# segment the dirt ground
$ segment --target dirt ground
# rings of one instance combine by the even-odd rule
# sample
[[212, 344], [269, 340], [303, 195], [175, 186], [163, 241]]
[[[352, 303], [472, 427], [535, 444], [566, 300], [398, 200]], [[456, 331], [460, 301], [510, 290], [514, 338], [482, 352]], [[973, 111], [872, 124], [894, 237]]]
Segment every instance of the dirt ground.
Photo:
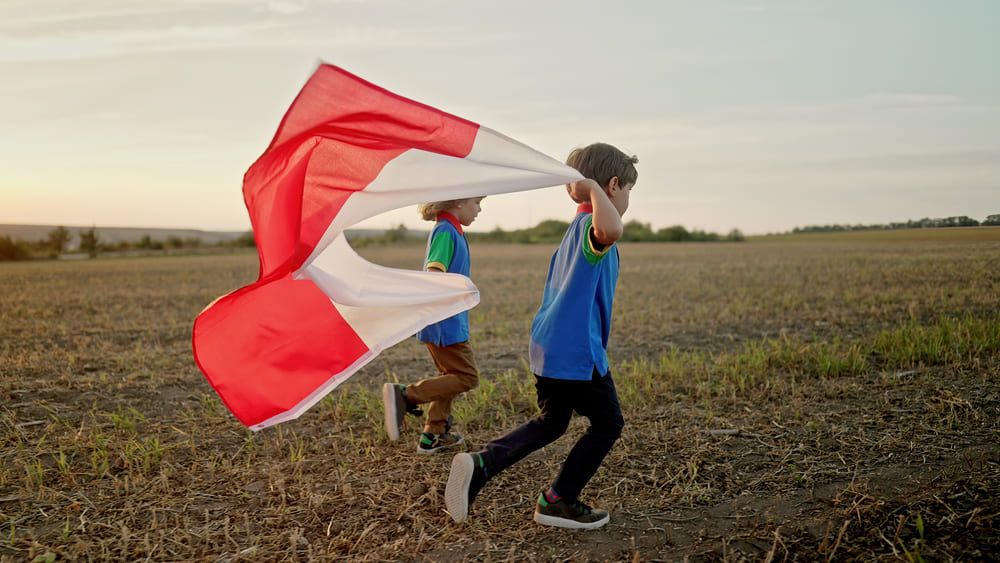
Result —
[[[444, 512], [443, 491], [451, 456], [420, 456], [413, 451], [419, 426], [412, 420], [402, 442], [385, 439], [377, 390], [384, 380], [411, 381], [431, 373], [427, 353], [413, 339], [392, 348], [299, 419], [258, 433], [248, 432], [228, 413], [194, 365], [190, 348], [190, 322], [213, 298], [252, 281], [257, 269], [254, 255], [0, 264], [0, 560], [403, 560], [407, 561], [988, 560], [1000, 549], [1000, 241], [832, 241], [624, 245], [610, 354], [626, 420], [625, 433], [583, 495], [588, 503], [611, 510], [611, 524], [591, 533], [546, 529], [531, 522], [534, 499], [552, 478], [587, 422], [576, 418], [566, 436], [492, 480], [473, 504], [470, 521], [459, 526]], [[484, 298], [472, 314], [472, 339], [483, 374], [481, 385], [456, 405], [456, 419], [474, 449], [536, 413], [526, 353], [528, 327], [539, 301], [551, 246], [473, 245], [473, 276]], [[368, 258], [390, 266], [419, 267], [421, 247], [365, 248]]]

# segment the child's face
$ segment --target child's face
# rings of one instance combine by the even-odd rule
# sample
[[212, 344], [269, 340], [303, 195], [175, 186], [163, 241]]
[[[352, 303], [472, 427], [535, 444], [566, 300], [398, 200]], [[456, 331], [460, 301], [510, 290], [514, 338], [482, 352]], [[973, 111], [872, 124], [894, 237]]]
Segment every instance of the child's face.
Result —
[[481, 204], [483, 197], [470, 198], [457, 201], [455, 205], [451, 210], [452, 214], [456, 217], [463, 226], [469, 226], [474, 222], [481, 210]]
[[613, 177], [606, 191], [610, 200], [621, 216], [623, 217], [629, 206], [629, 196], [634, 184], [620, 185], [617, 177]]

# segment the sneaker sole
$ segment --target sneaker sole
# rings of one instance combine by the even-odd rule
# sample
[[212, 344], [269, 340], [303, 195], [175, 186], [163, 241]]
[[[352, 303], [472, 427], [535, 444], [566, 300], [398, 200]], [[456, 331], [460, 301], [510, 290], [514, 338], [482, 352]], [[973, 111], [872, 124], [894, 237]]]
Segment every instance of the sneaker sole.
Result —
[[542, 514], [536, 511], [533, 516], [533, 520], [537, 523], [542, 525], [562, 528], [575, 529], [594, 529], [602, 527], [610, 521], [610, 515], [604, 517], [603, 519], [593, 522], [586, 523], [564, 518]]
[[417, 454], [432, 454], [437, 452], [441, 450], [453, 447], [460, 445], [464, 443], [464, 437], [463, 437], [453, 444], [439, 446], [435, 448], [429, 449], [422, 448], [418, 442], [416, 449]]
[[468, 515], [468, 496], [474, 469], [474, 461], [471, 455], [467, 453], [459, 453], [454, 456], [445, 491], [445, 501], [447, 511], [455, 522], [460, 523], [466, 520]]
[[384, 410], [385, 426], [388, 436], [391, 441], [397, 441], [400, 436], [400, 428], [398, 422], [398, 417], [394, 385], [389, 383], [384, 383], [382, 390], [382, 395]]

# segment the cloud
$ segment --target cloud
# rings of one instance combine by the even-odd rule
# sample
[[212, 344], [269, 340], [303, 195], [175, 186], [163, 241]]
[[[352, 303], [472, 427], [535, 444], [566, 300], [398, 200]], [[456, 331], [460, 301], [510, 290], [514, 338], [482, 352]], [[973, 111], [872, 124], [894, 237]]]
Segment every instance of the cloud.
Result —
[[991, 109], [990, 106], [979, 103], [962, 96], [952, 94], [903, 92], [887, 92], [883, 91], [868, 94], [851, 99], [847, 101], [847, 107], [854, 107], [876, 109], [890, 111], [905, 111], [909, 112], [920, 111], [925, 112], [934, 111], [938, 112], [943, 111], [951, 112], [962, 111], [971, 111], [983, 109]]
[[977, 150], [957, 151], [946, 149], [936, 152], [903, 153], [841, 158], [809, 160], [791, 163], [807, 167], [825, 167], [858, 171], [904, 171], [911, 172], [928, 169], [949, 170], [968, 168], [991, 168], [1000, 169], [1000, 150]]
[[309, 7], [309, 0], [268, 0], [265, 6], [267, 11], [278, 14], [287, 15], [292, 15], [304, 12]]
[[[283, 15], [295, 15], [305, 12], [312, 6], [347, 4], [357, 4], [369, 2], [369, 0], [254, 0], [255, 11]], [[189, 5], [198, 6], [244, 6], [248, 4], [247, 0], [185, 0]]]
[[85, 11], [53, 11], [35, 14], [25, 13], [6, 15], [0, 19], [0, 32], [9, 35], [43, 35], [64, 30], [78, 29], [81, 27], [110, 26], [120, 25], [122, 20], [175, 13], [183, 10], [177, 6], [146, 4], [121, 8], [92, 9]]
[[198, 26], [174, 26], [139, 29], [119, 29], [111, 31], [84, 32], [68, 34], [59, 34], [43, 37], [20, 37], [0, 36], [0, 62], [29, 62], [79, 59], [116, 56], [147, 52], [175, 52], [240, 45], [240, 40], [256, 36], [260, 32], [279, 28], [280, 24], [272, 22], [258, 22], [239, 24], [221, 24]]
[[406, 43], [419, 44], [419, 37], [403, 37], [398, 29], [385, 27], [349, 27], [325, 29], [321, 37], [311, 37], [295, 29], [291, 22], [280, 20], [263, 20], [237, 24], [177, 25], [155, 28], [121, 29], [59, 34], [42, 37], [16, 37], [0, 35], [0, 63], [62, 61], [104, 57], [112, 57], [145, 53], [218, 50], [263, 49], [289, 48], [307, 46], [317, 49], [328, 49], [334, 47], [399, 47]]

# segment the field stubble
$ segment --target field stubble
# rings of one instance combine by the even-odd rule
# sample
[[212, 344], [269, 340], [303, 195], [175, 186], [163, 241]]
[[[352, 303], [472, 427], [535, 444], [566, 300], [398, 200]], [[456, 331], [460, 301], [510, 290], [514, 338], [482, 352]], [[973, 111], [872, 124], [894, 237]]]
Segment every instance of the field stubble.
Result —
[[[212, 299], [254, 279], [257, 264], [251, 255], [4, 265], [0, 276], [0, 558], [273, 560], [318, 558], [435, 560], [634, 559], [980, 559], [1000, 548], [1000, 458], [997, 447], [1000, 413], [1000, 245], [995, 241], [895, 242], [890, 244], [817, 242], [721, 245], [625, 245], [610, 353], [627, 421], [624, 435], [584, 494], [589, 501], [612, 510], [612, 524], [594, 533], [542, 529], [529, 521], [534, 500], [586, 423], [575, 419], [567, 436], [492, 481], [476, 502], [468, 525], [454, 525], [443, 511], [442, 491], [450, 455], [428, 459], [412, 452], [417, 424], [400, 444], [384, 438], [377, 389], [382, 380], [414, 381], [432, 369], [425, 350], [412, 340], [392, 348], [300, 419], [255, 435], [232, 419], [193, 365], [189, 328], [195, 315]], [[473, 342], [484, 376], [479, 386], [456, 404], [456, 417], [471, 443], [478, 446], [535, 413], [533, 385], [525, 364], [526, 336], [541, 292], [550, 246], [473, 246], [473, 275], [484, 297], [472, 314]], [[365, 248], [366, 256], [388, 266], [419, 267], [420, 247]]]

